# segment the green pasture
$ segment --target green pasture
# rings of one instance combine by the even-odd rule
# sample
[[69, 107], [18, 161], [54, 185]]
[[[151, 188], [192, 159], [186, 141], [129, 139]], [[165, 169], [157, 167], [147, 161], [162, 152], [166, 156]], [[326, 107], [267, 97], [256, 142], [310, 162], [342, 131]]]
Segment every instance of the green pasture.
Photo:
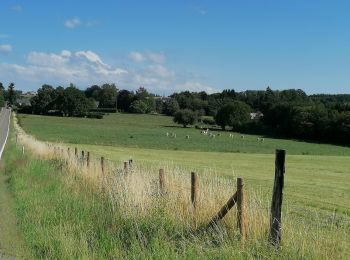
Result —
[[[281, 139], [277, 139], [264, 137], [264, 142], [259, 142], [257, 139], [262, 136], [250, 135], [244, 135], [244, 139], [241, 138], [241, 134], [237, 133], [220, 131], [211, 131], [217, 136], [214, 138], [200, 134], [200, 129], [190, 128], [184, 128], [172, 122], [172, 118], [167, 116], [155, 115], [119, 114], [111, 114], [102, 119], [71, 118], [28, 115], [18, 115], [21, 124], [29, 134], [32, 134], [40, 139], [55, 142], [63, 142], [75, 144], [88, 144], [135, 148], [142, 148], [164, 150], [177, 150], [192, 151], [246, 153], [272, 154], [276, 148], [286, 149], [289, 154], [318, 155], [329, 155], [350, 156], [350, 148], [334, 145], [310, 143], [300, 141]], [[172, 133], [176, 134], [176, 138], [171, 137]], [[233, 133], [234, 137], [230, 138], [229, 133]], [[189, 135], [190, 139], [186, 139], [186, 135]], [[169, 133], [168, 138], [165, 133]]]

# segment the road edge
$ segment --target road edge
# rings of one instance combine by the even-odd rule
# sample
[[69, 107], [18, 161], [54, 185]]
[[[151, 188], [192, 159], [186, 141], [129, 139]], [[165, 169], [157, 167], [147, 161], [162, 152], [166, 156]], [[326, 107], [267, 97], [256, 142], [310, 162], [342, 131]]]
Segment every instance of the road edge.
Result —
[[9, 133], [10, 124], [11, 116], [11, 112], [12, 112], [10, 108], [10, 111], [8, 121], [8, 127], [6, 136], [3, 146], [0, 150], [0, 160], [1, 160], [4, 149], [6, 145]]

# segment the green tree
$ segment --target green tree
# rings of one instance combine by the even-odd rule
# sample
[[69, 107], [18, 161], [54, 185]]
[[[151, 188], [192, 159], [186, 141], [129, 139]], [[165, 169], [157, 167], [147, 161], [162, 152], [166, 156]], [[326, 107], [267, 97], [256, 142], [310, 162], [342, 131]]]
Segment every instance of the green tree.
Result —
[[130, 111], [130, 106], [131, 104], [134, 100], [134, 93], [127, 90], [122, 90], [118, 93], [117, 100], [117, 109], [125, 112]]
[[222, 127], [223, 131], [224, 130], [226, 126], [230, 126], [234, 129], [238, 129], [248, 122], [249, 122], [250, 118], [250, 107], [246, 104], [240, 101], [235, 101], [233, 102], [225, 105], [219, 109], [215, 117], [215, 120], [218, 125]]
[[115, 84], [103, 84], [101, 87], [101, 89], [98, 96], [99, 106], [101, 108], [116, 108], [117, 102], [117, 98], [118, 90]]
[[32, 98], [30, 100], [33, 112], [37, 114], [47, 114], [49, 110], [55, 109], [54, 108], [57, 96], [56, 90], [50, 85], [45, 84], [37, 91], [37, 95]]
[[4, 95], [4, 91], [0, 88], [0, 107], [4, 107], [5, 105]]
[[167, 115], [172, 116], [180, 109], [177, 100], [175, 98], [171, 98], [167, 100], [166, 100], [163, 105], [163, 113]]
[[70, 87], [66, 88], [64, 91], [64, 95], [62, 107], [65, 114], [69, 116], [83, 116], [91, 107], [90, 108], [90, 103], [83, 92], [78, 89], [73, 85], [71, 83]]
[[102, 88], [97, 85], [94, 85], [90, 87], [85, 90], [84, 92], [87, 98], [92, 98], [97, 101], [99, 100], [100, 93], [101, 89]]
[[130, 111], [133, 113], [137, 113], [144, 114], [149, 113], [149, 108], [148, 104], [141, 100], [136, 100], [132, 102], [130, 106]]
[[10, 85], [8, 87], [7, 95], [7, 99], [8, 103], [12, 106], [14, 105], [17, 99], [17, 94], [15, 90], [13, 89], [15, 89], [15, 85], [14, 83], [10, 83]]
[[188, 125], [192, 125], [196, 123], [198, 118], [197, 113], [189, 109], [185, 109], [181, 110], [178, 110], [174, 115], [173, 121], [176, 123], [183, 125], [183, 127], [187, 127]]

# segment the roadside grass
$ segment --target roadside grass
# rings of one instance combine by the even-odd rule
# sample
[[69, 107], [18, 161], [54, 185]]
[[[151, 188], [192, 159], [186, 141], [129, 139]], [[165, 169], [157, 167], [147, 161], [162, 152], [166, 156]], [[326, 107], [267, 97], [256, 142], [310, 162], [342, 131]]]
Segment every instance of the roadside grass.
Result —
[[[20, 150], [13, 145], [14, 139], [12, 135], [7, 154], [13, 154], [12, 159], [8, 161], [8, 173], [11, 177], [11, 187], [16, 198], [18, 217], [27, 242], [32, 249], [36, 258], [60, 259], [65, 258], [85, 258], [108, 259], [117, 258], [140, 259], [169, 259], [184, 258], [195, 259], [206, 258], [227, 259], [238, 258], [249, 259], [254, 258], [287, 259], [349, 259], [350, 228], [349, 216], [326, 210], [315, 209], [309, 205], [302, 206], [287, 202], [283, 210], [283, 239], [281, 250], [276, 250], [270, 246], [268, 240], [269, 204], [271, 192], [265, 192], [263, 180], [259, 190], [258, 179], [254, 188], [247, 187], [248, 213], [250, 225], [247, 242], [243, 246], [239, 240], [239, 235], [235, 222], [235, 210], [231, 211], [217, 231], [197, 232], [192, 220], [188, 205], [190, 200], [187, 190], [189, 179], [182, 170], [171, 164], [165, 165], [170, 182], [181, 186], [180, 193], [178, 189], [168, 189], [169, 199], [157, 196], [157, 167], [146, 162], [137, 162], [134, 172], [124, 176], [119, 169], [120, 165], [109, 162], [104, 176], [97, 167], [90, 167], [95, 173], [89, 171], [79, 160], [75, 160], [65, 149], [61, 151], [24, 135], [19, 139], [26, 147], [26, 154], [22, 156]], [[201, 178], [201, 198], [209, 197], [208, 203], [205, 203], [200, 211], [207, 218], [201, 218], [199, 225], [203, 225], [208, 217], [222, 205], [218, 199], [211, 199], [213, 195], [225, 200], [234, 190], [234, 181], [209, 173]], [[268, 157], [261, 157], [265, 164]], [[285, 195], [291, 193], [286, 188]], [[239, 161], [244, 161], [242, 156]]]
[[[134, 148], [140, 148], [164, 150], [218, 152], [249, 153], [272, 154], [276, 148], [286, 149], [289, 154], [312, 155], [325, 155], [346, 156], [350, 156], [350, 148], [335, 145], [310, 143], [299, 141], [283, 139], [265, 138], [264, 142], [260, 142], [256, 140], [262, 136], [250, 135], [244, 135], [244, 140], [239, 133], [234, 133], [234, 138], [228, 137], [231, 132], [213, 131], [217, 136], [214, 138], [200, 134], [200, 130], [193, 128], [184, 128], [172, 122], [172, 118], [160, 115], [149, 115], [127, 114], [121, 113], [106, 115], [104, 119], [69, 118], [18, 114], [19, 121], [22, 127], [30, 134], [42, 140], [54, 142], [62, 142], [76, 144], [90, 144]], [[166, 136], [166, 132], [176, 134], [176, 138]], [[186, 139], [187, 134], [190, 138]]]

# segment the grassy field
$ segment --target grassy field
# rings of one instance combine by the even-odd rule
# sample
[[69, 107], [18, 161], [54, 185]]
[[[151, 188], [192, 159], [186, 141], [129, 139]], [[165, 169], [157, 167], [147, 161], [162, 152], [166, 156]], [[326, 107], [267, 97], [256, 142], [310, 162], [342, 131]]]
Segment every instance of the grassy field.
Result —
[[[261, 202], [261, 209], [267, 216], [273, 183], [274, 165], [274, 148], [281, 147], [287, 149], [284, 212], [283, 210], [284, 228], [284, 247], [280, 255], [272, 253], [260, 238], [250, 241], [246, 250], [236, 249], [237, 244], [231, 242], [223, 247], [211, 248], [215, 253], [220, 252], [220, 256], [225, 257], [230, 250], [238, 250], [236, 257], [311, 258], [348, 258], [350, 250], [350, 179], [348, 158], [349, 148], [336, 146], [298, 142], [290, 140], [266, 139], [264, 143], [258, 143], [255, 136], [248, 136], [243, 140], [236, 136], [232, 141], [225, 132], [214, 140], [199, 134], [199, 130], [178, 128], [171, 121], [169, 117], [121, 114], [111, 115], [102, 120], [95, 120], [30, 116], [20, 116], [20, 121], [25, 130], [40, 139], [66, 143], [64, 146], [77, 147], [93, 154], [97, 167], [99, 156], [105, 156], [108, 160], [117, 162], [117, 167], [121, 167], [122, 162], [133, 157], [136, 167], [143, 167], [156, 178], [157, 170], [161, 167], [165, 167], [168, 173], [181, 171], [188, 174], [193, 170], [197, 172], [202, 180], [218, 177], [233, 181], [236, 176], [245, 177], [247, 194], [258, 194], [256, 199]], [[196, 249], [186, 247], [179, 255], [172, 253], [166, 256], [188, 257], [189, 250], [194, 250], [193, 257], [213, 256], [206, 251], [202, 255], [203, 240], [197, 245], [193, 245]], [[231, 193], [230, 187], [219, 187], [217, 193]], [[241, 147], [240, 153], [224, 152], [235, 146]], [[177, 133], [177, 139], [164, 136], [167, 131]], [[170, 250], [174, 245], [172, 239], [171, 246], [161, 245]], [[184, 138], [187, 133], [192, 137], [188, 140]], [[254, 204], [255, 199], [249, 200]]]
[[[339, 208], [346, 206], [335, 205], [340, 209], [335, 211], [329, 208], [321, 209], [322, 202], [310, 193], [300, 197], [300, 203], [294, 201], [296, 192], [290, 187], [286, 188], [285, 193], [287, 199], [283, 209], [283, 237], [281, 250], [272, 249], [268, 241], [269, 203], [271, 196], [271, 174], [267, 174], [273, 167], [262, 168], [263, 163], [267, 165], [274, 160], [272, 155], [258, 155], [238, 154], [233, 163], [241, 165], [240, 170], [250, 166], [252, 159], [261, 162], [250, 170], [258, 170], [246, 178], [247, 186], [247, 210], [250, 221], [247, 240], [243, 247], [239, 240], [239, 236], [235, 223], [235, 208], [228, 214], [219, 230], [214, 231], [198, 232], [196, 226], [202, 227], [233, 190], [234, 181], [230, 174], [215, 177], [212, 169], [202, 170], [200, 174], [200, 206], [197, 213], [198, 222], [195, 226], [189, 200], [189, 177], [186, 169], [180, 169], [168, 163], [166, 167], [167, 178], [177, 187], [168, 186], [166, 197], [156, 195], [157, 167], [164, 164], [161, 156], [156, 160], [157, 150], [141, 150], [145, 154], [134, 154], [140, 157], [136, 162], [135, 169], [132, 173], [125, 175], [117, 169], [119, 164], [106, 167], [103, 180], [100, 170], [94, 171], [94, 164], [87, 168], [67, 153], [62, 154], [44, 144], [20, 134], [20, 143], [26, 145], [26, 155], [21, 155], [21, 146], [14, 146], [14, 135], [10, 139], [11, 144], [5, 152], [6, 167], [4, 171], [10, 176], [10, 183], [15, 199], [19, 223], [25, 239], [35, 258], [63, 259], [67, 258], [90, 259], [110, 259], [115, 258], [138, 259], [176, 259], [180, 258], [193, 259], [207, 258], [212, 259], [349, 259], [350, 227], [348, 214]], [[297, 172], [298, 164], [298, 157], [310, 160], [312, 156], [292, 156], [287, 168]], [[308, 185], [320, 195], [327, 182], [326, 172], [315, 188]], [[286, 183], [294, 183], [294, 188], [307, 181], [307, 176], [296, 185], [297, 178], [289, 174]], [[123, 159], [130, 148], [123, 148], [119, 151], [111, 151]], [[222, 161], [231, 158], [232, 154], [217, 153], [203, 153], [215, 156], [223, 155]], [[183, 152], [189, 161], [202, 153], [190, 152]], [[323, 164], [318, 167], [327, 172], [329, 168]], [[313, 164], [322, 162], [318, 157]], [[178, 188], [181, 181], [187, 184]], [[344, 165], [336, 170], [344, 171]], [[335, 194], [337, 200], [342, 194]], [[220, 204], [214, 197], [221, 199]], [[168, 151], [174, 155], [177, 151]], [[343, 195], [348, 193], [344, 184], [345, 190]]]
[[[350, 148], [325, 144], [319, 144], [309, 143], [291, 140], [266, 138], [263, 143], [256, 140], [261, 136], [250, 135], [245, 135], [244, 139], [240, 138], [240, 134], [234, 132], [234, 138], [229, 137], [230, 132], [215, 131], [214, 134], [222, 134], [213, 138], [200, 134], [200, 130], [192, 128], [184, 128], [173, 123], [171, 117], [152, 115], [120, 114], [109, 114], [102, 120], [96, 119], [47, 117], [32, 115], [19, 115], [20, 122], [27, 132], [41, 139], [56, 142], [62, 142], [78, 144], [89, 144], [136, 148], [146, 148], [162, 150], [179, 150], [194, 151], [217, 152], [252, 153], [257, 153], [272, 154], [276, 148], [286, 149], [289, 154], [322, 155], [340, 155], [350, 156]], [[167, 132], [176, 134], [176, 138], [166, 137]], [[186, 135], [190, 135], [190, 139], [186, 139]]]

